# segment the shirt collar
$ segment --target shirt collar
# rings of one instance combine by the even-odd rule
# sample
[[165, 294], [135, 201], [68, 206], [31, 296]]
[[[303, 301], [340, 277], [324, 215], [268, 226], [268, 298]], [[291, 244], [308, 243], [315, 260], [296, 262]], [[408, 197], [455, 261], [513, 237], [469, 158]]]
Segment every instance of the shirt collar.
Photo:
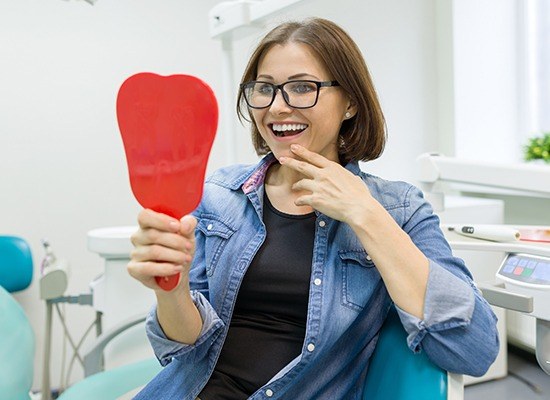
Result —
[[[247, 194], [255, 190], [264, 183], [266, 174], [269, 167], [277, 161], [273, 153], [270, 153], [265, 156], [262, 159], [252, 171], [252, 172], [236, 179], [231, 185], [234, 189], [241, 187], [244, 193]], [[344, 167], [355, 175], [359, 175], [360, 171], [361, 171], [357, 161], [351, 161]]]
[[243, 192], [246, 194], [256, 190], [259, 186], [263, 185], [267, 171], [272, 164], [278, 161], [272, 153], [268, 153], [260, 162], [256, 168], [252, 173], [245, 181], [242, 187]]

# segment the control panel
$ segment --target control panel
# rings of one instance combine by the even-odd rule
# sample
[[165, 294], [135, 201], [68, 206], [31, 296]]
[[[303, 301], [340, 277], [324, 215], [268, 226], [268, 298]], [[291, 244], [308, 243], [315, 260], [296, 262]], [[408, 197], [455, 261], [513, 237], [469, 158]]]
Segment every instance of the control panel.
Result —
[[514, 283], [520, 284], [520, 282], [524, 284], [530, 284], [534, 287], [543, 286], [547, 286], [550, 290], [550, 258], [528, 254], [512, 253], [506, 257], [498, 271], [497, 276], [505, 281], [515, 281]]

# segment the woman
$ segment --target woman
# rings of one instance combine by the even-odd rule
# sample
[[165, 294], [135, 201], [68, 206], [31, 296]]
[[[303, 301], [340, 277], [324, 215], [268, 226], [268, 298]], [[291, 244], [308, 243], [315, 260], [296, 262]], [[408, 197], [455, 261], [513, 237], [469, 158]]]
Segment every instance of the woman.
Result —
[[[453, 257], [436, 217], [418, 189], [404, 182], [390, 182], [360, 171], [358, 161], [374, 160], [381, 154], [385, 141], [385, 123], [375, 91], [360, 51], [349, 36], [334, 23], [318, 18], [299, 22], [284, 23], [267, 34], [253, 54], [244, 73], [238, 99], [238, 117], [250, 119], [253, 143], [259, 155], [266, 155], [256, 166], [234, 166], [217, 171], [206, 182], [202, 202], [192, 215], [178, 220], [145, 209], [138, 217], [140, 229], [131, 237], [135, 247], [128, 267], [130, 274], [155, 291], [158, 301], [147, 321], [148, 336], [164, 369], [136, 398], [141, 399], [202, 399], [359, 399], [378, 332], [390, 308], [394, 305], [408, 334], [408, 344], [413, 351], [424, 350], [433, 362], [449, 371], [481, 376], [495, 359], [499, 347], [494, 315], [473, 284], [471, 276], [461, 260]], [[154, 275], [170, 275], [178, 272], [183, 276], [177, 288], [167, 293], [155, 284]]]

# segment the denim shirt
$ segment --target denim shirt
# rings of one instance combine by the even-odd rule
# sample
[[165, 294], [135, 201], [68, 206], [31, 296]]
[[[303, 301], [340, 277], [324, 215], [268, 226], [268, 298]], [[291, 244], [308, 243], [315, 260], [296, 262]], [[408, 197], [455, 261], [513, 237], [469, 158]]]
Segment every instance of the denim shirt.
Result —
[[[191, 294], [203, 320], [203, 326], [197, 341], [191, 346], [168, 340], [159, 325], [154, 306], [147, 319], [147, 333], [157, 358], [165, 368], [137, 395], [136, 399], [174, 399], [194, 400], [206, 384], [216, 364], [228, 329], [240, 284], [247, 269], [267, 235], [262, 221], [264, 180], [267, 169], [276, 160], [270, 153], [255, 166], [233, 166], [218, 171], [206, 180], [202, 201], [194, 214], [198, 220], [196, 232], [196, 252], [190, 273]], [[361, 399], [370, 358], [376, 345], [379, 330], [393, 304], [376, 267], [350, 226], [316, 211], [316, 225], [305, 338], [301, 354], [252, 395], [249, 399], [341, 399], [350, 400]], [[429, 273], [423, 320], [396, 307], [402, 323], [408, 334], [407, 342], [412, 351], [424, 351], [435, 364], [448, 371], [479, 376], [486, 371], [498, 353], [498, 338], [495, 315], [474, 285], [470, 274], [461, 259], [455, 258], [439, 227], [439, 221], [419, 189], [407, 183], [386, 181], [361, 171], [357, 162], [351, 162], [345, 167], [365, 182], [374, 198], [380, 202], [429, 260]]]

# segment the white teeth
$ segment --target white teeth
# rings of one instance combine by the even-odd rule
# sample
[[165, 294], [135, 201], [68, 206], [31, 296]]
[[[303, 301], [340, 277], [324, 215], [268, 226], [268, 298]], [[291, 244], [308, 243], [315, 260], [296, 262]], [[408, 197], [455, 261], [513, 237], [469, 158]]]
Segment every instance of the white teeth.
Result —
[[292, 130], [290, 131], [302, 130], [308, 127], [304, 124], [273, 124], [271, 128], [275, 131], [287, 131]]

